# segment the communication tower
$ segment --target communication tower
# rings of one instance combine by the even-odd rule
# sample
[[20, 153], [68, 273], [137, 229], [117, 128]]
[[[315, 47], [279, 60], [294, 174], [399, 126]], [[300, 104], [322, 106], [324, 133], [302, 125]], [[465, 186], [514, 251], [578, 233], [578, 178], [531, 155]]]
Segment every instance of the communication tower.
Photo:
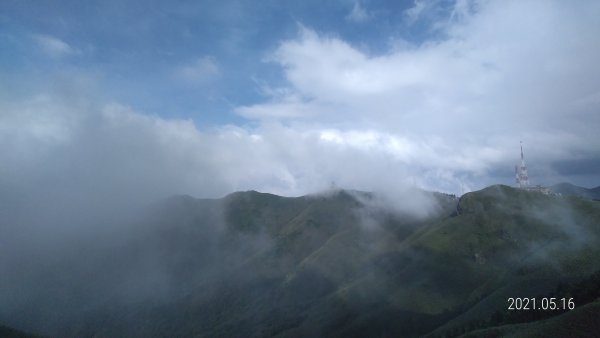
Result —
[[525, 163], [523, 151], [522, 141], [520, 142], [521, 146], [521, 159], [520, 166], [518, 165], [515, 166], [515, 172], [516, 184], [517, 182], [519, 188], [528, 188], [529, 186], [527, 167]]

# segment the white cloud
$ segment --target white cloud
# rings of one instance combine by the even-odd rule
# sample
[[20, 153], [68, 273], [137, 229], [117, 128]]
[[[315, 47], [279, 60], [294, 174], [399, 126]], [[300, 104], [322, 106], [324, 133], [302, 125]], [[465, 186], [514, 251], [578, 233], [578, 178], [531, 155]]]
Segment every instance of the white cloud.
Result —
[[579, 157], [600, 158], [600, 137], [596, 130], [600, 122], [597, 100], [593, 99], [600, 89], [600, 70], [596, 60], [600, 58], [600, 47], [595, 42], [600, 22], [594, 18], [600, 15], [600, 5], [590, 2], [571, 4], [554, 1], [485, 2], [459, 1], [454, 5], [453, 18], [444, 26], [443, 39], [378, 55], [369, 55], [341, 39], [324, 36], [303, 27], [297, 39], [282, 42], [271, 58], [281, 66], [288, 83], [286, 96], [306, 99], [283, 105], [280, 95], [274, 95], [270, 101], [237, 109], [244, 116], [259, 119], [291, 116], [309, 123], [347, 130], [371, 130], [408, 140], [419, 151], [410, 163], [444, 170], [481, 175], [507, 164], [516, 150], [519, 140], [524, 140], [531, 158], [548, 164], [553, 161]]
[[429, 0], [415, 0], [413, 6], [408, 9], [404, 11], [404, 16], [405, 15], [409, 24], [411, 24], [419, 20], [422, 14], [427, 8], [431, 6], [432, 2]]
[[303, 97], [294, 93], [286, 94], [284, 90], [276, 93], [271, 103], [268, 107], [262, 105], [248, 106], [243, 106], [235, 108], [236, 113], [244, 117], [251, 119], [269, 120], [294, 119], [303, 119], [317, 115], [326, 113], [327, 109], [323, 104], [318, 104], [314, 102], [310, 98]]
[[371, 15], [361, 6], [359, 1], [355, 1], [351, 12], [346, 16], [346, 20], [357, 23], [362, 23], [370, 20], [371, 19]]
[[203, 83], [208, 82], [213, 80], [220, 75], [220, 71], [219, 67], [213, 57], [207, 56], [199, 58], [188, 64], [182, 66], [177, 69], [175, 73], [177, 77], [186, 81], [197, 83]]
[[[342, 130], [311, 125], [283, 125], [279, 123], [266, 123], [253, 128], [226, 126], [200, 132], [191, 121], [163, 118], [141, 114], [119, 104], [111, 104], [85, 109], [62, 97], [47, 97], [12, 104], [0, 117], [0, 150], [8, 161], [0, 170], [0, 186], [11, 187], [4, 192], [32, 193], [59, 201], [72, 198], [97, 202], [107, 206], [164, 197], [172, 194], [185, 193], [201, 197], [218, 197], [234, 191], [253, 189], [287, 195], [307, 194], [327, 188], [333, 180], [342, 187], [366, 190], [381, 190], [413, 184], [433, 188], [431, 178], [443, 171], [450, 174], [465, 163], [438, 163], [435, 173], [423, 167], [431, 162], [426, 158], [438, 158], [436, 152], [447, 151], [443, 146], [426, 150], [417, 141], [373, 130]], [[428, 171], [429, 177], [420, 175]]]
[[80, 51], [78, 49], [74, 48], [64, 41], [58, 38], [48, 35], [37, 34], [33, 36], [36, 43], [46, 54], [54, 58], [57, 58], [65, 56], [72, 55], [80, 54]]
[[[0, 101], [0, 150], [5, 160], [0, 168], [0, 185], [4, 194], [22, 190], [34, 195], [44, 193], [57, 201], [65, 200], [59, 196], [95, 196], [104, 203], [163, 197], [179, 192], [201, 197], [217, 197], [236, 190], [253, 189], [287, 195], [300, 195], [328, 187], [333, 180], [340, 187], [370, 190], [400, 189], [413, 184], [427, 189], [458, 192], [495, 183], [511, 183], [520, 140], [524, 140], [533, 183], [542, 183], [541, 173], [552, 175], [551, 161], [600, 157], [599, 114], [600, 70], [596, 65], [600, 52], [595, 42], [599, 5], [562, 5], [558, 3], [488, 3], [466, 18], [448, 25], [445, 39], [393, 51], [382, 55], [370, 55], [337, 38], [326, 37], [304, 28], [297, 39], [283, 42], [273, 55], [289, 81], [286, 89], [264, 87], [267, 102], [235, 109], [240, 114], [255, 121], [251, 126], [225, 126], [201, 131], [190, 121], [149, 116], [118, 104], [85, 103], [87, 94], [72, 90], [36, 96], [20, 101]], [[189, 71], [190, 79], [204, 79], [206, 74], [219, 75], [213, 59], [201, 57]]]

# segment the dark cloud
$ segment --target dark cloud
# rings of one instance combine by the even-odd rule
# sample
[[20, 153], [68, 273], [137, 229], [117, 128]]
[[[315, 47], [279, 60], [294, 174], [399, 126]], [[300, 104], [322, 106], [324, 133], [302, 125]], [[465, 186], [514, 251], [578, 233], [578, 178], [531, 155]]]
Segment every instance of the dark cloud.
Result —
[[597, 177], [600, 177], [600, 159], [596, 158], [588, 158], [584, 159], [562, 160], [552, 162], [552, 168], [559, 174], [567, 176], [572, 175], [597, 175]]

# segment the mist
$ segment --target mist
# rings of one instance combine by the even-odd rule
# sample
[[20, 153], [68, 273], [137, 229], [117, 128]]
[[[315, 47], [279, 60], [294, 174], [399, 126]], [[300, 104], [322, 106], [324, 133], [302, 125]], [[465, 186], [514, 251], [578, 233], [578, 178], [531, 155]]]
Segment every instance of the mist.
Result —
[[[403, 205], [402, 213], [424, 217], [435, 204], [427, 197], [387, 168], [393, 164], [379, 153], [323, 142], [322, 133], [297, 131], [279, 124], [260, 126], [253, 132], [233, 126], [199, 130], [191, 120], [170, 120], [142, 114], [122, 105], [110, 104], [100, 107], [85, 103], [85, 98], [52, 97], [42, 96], [32, 100], [15, 103], [2, 114], [2, 140], [0, 147], [9, 160], [2, 166], [0, 198], [2, 208], [0, 250], [2, 254], [2, 274], [9, 277], [2, 281], [3, 298], [2, 317], [9, 324], [51, 334], [61, 332], [64, 323], [84, 320], [87, 312], [94, 313], [110, 303], [121, 308], [124, 314], [142, 304], [171, 303], [210, 281], [232, 278], [236, 280], [252, 279], [253, 271], [240, 267], [253, 255], [270, 250], [274, 245], [273, 239], [266, 233], [237, 234], [227, 227], [223, 206], [215, 201], [212, 209], [201, 208], [187, 215], [195, 202], [191, 197], [169, 197], [185, 195], [208, 198], [222, 197], [237, 190], [254, 190], [274, 192], [286, 195], [301, 195], [321, 190], [334, 182], [343, 187], [384, 192], [385, 199], [376, 201], [378, 209]], [[158, 211], [165, 202], [174, 209], [163, 215]], [[196, 224], [191, 234], [176, 225]], [[236, 268], [235, 276], [225, 277]], [[31, 309], [31, 304], [38, 304], [37, 310]]]
[[[460, 272], [473, 272], [472, 288], [489, 272], [482, 260], [473, 263], [472, 255], [487, 248], [482, 238], [490, 234], [490, 247], [513, 248], [518, 263], [528, 251], [530, 264], [549, 264], [562, 275], [568, 268], [551, 260], [558, 251], [572, 256], [589, 249], [600, 237], [591, 226], [596, 207], [577, 200], [559, 199], [526, 210], [510, 203], [509, 195], [494, 196], [508, 205], [497, 208], [510, 226], [526, 220], [534, 226], [547, 226], [541, 234], [515, 231], [509, 237], [493, 237], [507, 229], [501, 221], [460, 215], [458, 197], [495, 184], [513, 185], [515, 164], [520, 160], [519, 141], [523, 142], [532, 185], [549, 185], [565, 181], [591, 188], [600, 184], [600, 126], [599, 6], [596, 2], [524, 1], [418, 1], [396, 4], [350, 1], [294, 6], [237, 2], [158, 4], [139, 21], [139, 3], [108, 1], [87, 5], [43, 4], [3, 2], [0, 9], [0, 81], [0, 323], [44, 333], [70, 336], [82, 332], [156, 335], [122, 327], [126, 322], [143, 328], [144, 318], [185, 308], [187, 314], [168, 323], [190, 324], [198, 313], [218, 323], [223, 317], [240, 318], [241, 328], [274, 315], [271, 305], [281, 305], [282, 321], [319, 315], [304, 313], [314, 301], [344, 320], [344, 305], [360, 313], [371, 300], [381, 301], [392, 314], [432, 285], [451, 295], [439, 306], [455, 307], [465, 291], [446, 261], [454, 258]], [[238, 301], [254, 311], [229, 314], [223, 309]], [[104, 320], [123, 331], [95, 332]], [[431, 304], [420, 302], [424, 314], [439, 315]], [[465, 237], [470, 239], [468, 250], [451, 246]], [[392, 299], [383, 294], [406, 282]], [[265, 294], [274, 295], [272, 303], [260, 303]], [[437, 282], [447, 275], [455, 277], [447, 285]], [[343, 303], [347, 294], [355, 296], [356, 303]], [[456, 239], [454, 229], [471, 229]], [[215, 303], [223, 310], [210, 312]]]

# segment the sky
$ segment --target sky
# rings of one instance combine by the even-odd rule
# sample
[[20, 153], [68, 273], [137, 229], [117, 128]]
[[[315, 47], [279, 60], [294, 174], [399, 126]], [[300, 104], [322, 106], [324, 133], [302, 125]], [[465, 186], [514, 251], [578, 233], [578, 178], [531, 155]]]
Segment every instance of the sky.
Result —
[[54, 2], [5, 0], [0, 3], [0, 199], [8, 209], [31, 200], [48, 208], [69, 202], [84, 208], [91, 195], [108, 204], [126, 200], [182, 194], [200, 197], [219, 197], [237, 190], [255, 190], [295, 197], [334, 186], [364, 190], [400, 190], [409, 187], [460, 194], [494, 184], [514, 185], [514, 166], [519, 160], [522, 140], [532, 185], [569, 182], [589, 188], [600, 186], [600, 43], [600, 2], [594, 1], [361, 0], [307, 1], [58, 1]]

